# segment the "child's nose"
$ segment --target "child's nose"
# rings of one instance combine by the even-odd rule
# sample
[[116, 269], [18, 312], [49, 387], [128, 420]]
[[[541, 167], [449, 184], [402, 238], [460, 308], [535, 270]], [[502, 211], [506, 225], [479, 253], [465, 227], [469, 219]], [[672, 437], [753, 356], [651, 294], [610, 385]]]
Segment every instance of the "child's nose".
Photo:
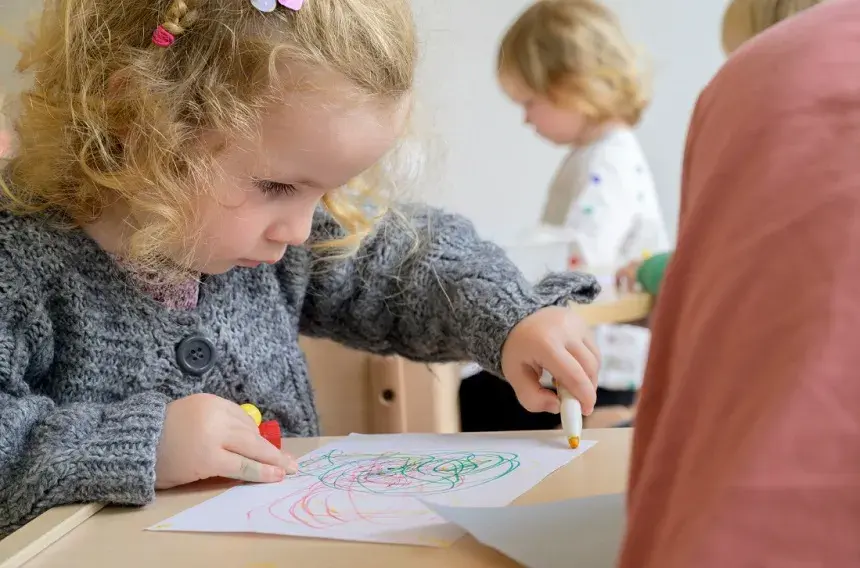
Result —
[[301, 217], [295, 216], [272, 225], [266, 233], [265, 238], [269, 241], [284, 246], [290, 245], [295, 246], [300, 245], [307, 241], [310, 234], [313, 216], [312, 214]]

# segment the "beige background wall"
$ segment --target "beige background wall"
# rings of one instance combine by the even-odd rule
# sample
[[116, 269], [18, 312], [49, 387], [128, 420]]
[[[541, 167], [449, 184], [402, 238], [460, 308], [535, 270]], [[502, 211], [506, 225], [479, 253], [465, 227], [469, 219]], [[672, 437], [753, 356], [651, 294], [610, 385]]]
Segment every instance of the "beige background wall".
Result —
[[0, 92], [14, 92], [18, 87], [19, 83], [13, 71], [17, 58], [16, 44], [25, 28], [26, 19], [37, 11], [41, 4], [40, 0], [0, 0], [0, 50]]

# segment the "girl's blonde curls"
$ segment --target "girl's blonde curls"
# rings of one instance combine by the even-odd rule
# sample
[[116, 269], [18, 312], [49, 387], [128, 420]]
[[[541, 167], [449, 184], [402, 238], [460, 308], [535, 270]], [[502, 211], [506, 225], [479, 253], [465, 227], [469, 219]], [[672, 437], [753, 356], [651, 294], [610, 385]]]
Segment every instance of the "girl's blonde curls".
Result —
[[[164, 261], [170, 243], [185, 242], [194, 223], [189, 204], [194, 191], [205, 191], [217, 169], [213, 156], [218, 151], [201, 143], [203, 132], [219, 132], [226, 136], [253, 135], [260, 125], [265, 108], [276, 100], [275, 73], [282, 63], [314, 66], [338, 73], [355, 85], [357, 95], [382, 101], [399, 99], [412, 89], [416, 56], [414, 26], [408, 0], [307, 0], [299, 12], [282, 9], [262, 14], [247, 0], [48, 0], [32, 39], [23, 45], [18, 71], [32, 75], [32, 85], [24, 91], [14, 125], [18, 148], [6, 166], [0, 207], [18, 214], [46, 213], [77, 227], [98, 219], [109, 205], [119, 200], [127, 205], [135, 222], [125, 255], [142, 266], [165, 271], [175, 264]], [[376, 213], [387, 203], [380, 188], [388, 186], [375, 170], [351, 190], [326, 194], [324, 204], [345, 229], [346, 238], [326, 243], [325, 247], [352, 248], [372, 229], [376, 216], [366, 205], [373, 199]], [[152, 34], [158, 24], [176, 37], [168, 49], [153, 45]]]

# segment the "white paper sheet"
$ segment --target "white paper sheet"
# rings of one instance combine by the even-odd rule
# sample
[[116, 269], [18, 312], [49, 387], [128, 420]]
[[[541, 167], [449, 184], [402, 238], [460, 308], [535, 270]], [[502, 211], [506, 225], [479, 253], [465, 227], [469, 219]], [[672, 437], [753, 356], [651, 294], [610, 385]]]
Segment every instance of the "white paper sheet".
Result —
[[497, 550], [528, 568], [615, 568], [625, 528], [624, 496], [619, 493], [533, 505], [498, 507], [453, 507], [430, 502], [427, 506], [442, 517], [469, 532], [481, 543]]
[[245, 485], [231, 489], [150, 528], [157, 531], [248, 532], [388, 543], [447, 546], [463, 535], [463, 530], [446, 522], [427, 508], [422, 501], [461, 506], [504, 506], [531, 488], [552, 472], [589, 449], [595, 442], [584, 441], [577, 450], [570, 450], [562, 436], [552, 441], [498, 436], [401, 434], [397, 435], [353, 435], [314, 451], [299, 460], [299, 473], [276, 484]]

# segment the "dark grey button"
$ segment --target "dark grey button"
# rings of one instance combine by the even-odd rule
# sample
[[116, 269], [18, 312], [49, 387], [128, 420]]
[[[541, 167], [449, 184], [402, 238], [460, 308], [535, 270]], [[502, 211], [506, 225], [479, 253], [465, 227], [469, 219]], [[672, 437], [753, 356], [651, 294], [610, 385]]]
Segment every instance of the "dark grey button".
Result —
[[200, 376], [212, 369], [216, 362], [217, 356], [214, 344], [208, 339], [202, 336], [190, 336], [181, 341], [176, 347], [177, 362], [181, 369], [186, 373], [197, 376]]

